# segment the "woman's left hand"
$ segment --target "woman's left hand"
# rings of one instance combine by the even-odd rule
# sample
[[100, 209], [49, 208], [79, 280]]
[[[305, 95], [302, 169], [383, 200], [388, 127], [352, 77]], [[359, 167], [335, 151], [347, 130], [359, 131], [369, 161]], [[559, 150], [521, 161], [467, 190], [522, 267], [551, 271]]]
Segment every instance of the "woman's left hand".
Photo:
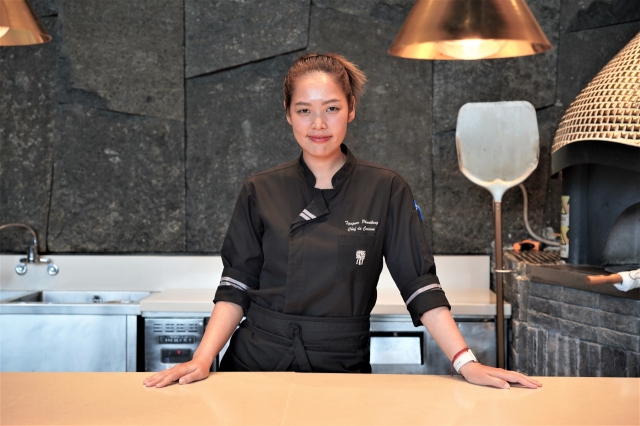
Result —
[[542, 386], [541, 383], [523, 374], [516, 372], [487, 366], [474, 362], [470, 362], [461, 367], [460, 372], [467, 381], [474, 384], [489, 386], [505, 389], [510, 388], [509, 382], [514, 383], [518, 383], [526, 387], [534, 389]]

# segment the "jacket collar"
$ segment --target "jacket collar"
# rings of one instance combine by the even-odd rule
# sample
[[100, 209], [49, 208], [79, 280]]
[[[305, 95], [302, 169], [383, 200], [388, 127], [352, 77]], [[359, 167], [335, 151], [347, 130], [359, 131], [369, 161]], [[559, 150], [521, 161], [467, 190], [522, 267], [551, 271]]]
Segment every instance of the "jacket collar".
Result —
[[[347, 156], [346, 161], [344, 164], [336, 173], [332, 178], [332, 189], [324, 190], [322, 191], [328, 195], [332, 195], [339, 190], [342, 185], [354, 171], [357, 160], [345, 144], [341, 144], [340, 149]], [[302, 152], [299, 158], [299, 169], [302, 176], [307, 183], [311, 188], [315, 188], [316, 178], [304, 161]]]

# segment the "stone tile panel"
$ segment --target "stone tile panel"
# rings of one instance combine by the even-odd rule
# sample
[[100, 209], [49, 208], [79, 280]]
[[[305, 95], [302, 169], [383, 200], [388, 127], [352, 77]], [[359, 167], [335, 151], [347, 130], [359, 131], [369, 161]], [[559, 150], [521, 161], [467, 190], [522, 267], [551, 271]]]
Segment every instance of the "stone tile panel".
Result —
[[601, 350], [601, 377], [615, 377], [615, 364], [614, 349], [606, 346], [603, 346]]
[[129, 253], [142, 252], [181, 252], [185, 251], [184, 128], [181, 122], [128, 115], [67, 105], [61, 112], [61, 137], [55, 148], [54, 170], [49, 232], [49, 249], [55, 252]]
[[507, 279], [513, 282], [504, 285], [504, 292], [505, 298], [512, 306], [512, 319], [526, 321], [526, 314], [528, 311], [528, 293], [515, 291], [519, 286], [521, 291], [522, 289], [519, 284], [527, 280], [517, 280], [517, 284], [513, 284], [514, 279], [510, 274]]
[[512, 346], [508, 346], [507, 349], [506, 355], [507, 359], [506, 364], [507, 362], [507, 366], [506, 369], [513, 371], [522, 372], [520, 368], [518, 368], [518, 354], [517, 354]]
[[568, 359], [567, 361], [568, 353], [567, 355], [568, 350], [566, 346], [566, 337], [558, 333], [555, 337], [556, 344], [555, 349], [555, 365], [553, 366], [554, 376], [567, 376], [566, 370], [568, 369]]
[[530, 294], [530, 290], [531, 284], [529, 280], [527, 279], [521, 279], [523, 280], [518, 280], [517, 286], [520, 293], [521, 294], [527, 296]]
[[627, 365], [628, 377], [640, 377], [640, 353], [627, 352], [627, 359], [626, 363]]
[[561, 376], [567, 377], [571, 377], [575, 376], [574, 372], [576, 367], [576, 352], [575, 348], [577, 345], [577, 340], [572, 338], [568, 336], [561, 336], [562, 342], [560, 352], [559, 365], [559, 369], [563, 372]]
[[627, 356], [626, 352], [615, 348], [614, 353], [614, 375], [617, 377], [628, 377], [627, 362]]
[[545, 328], [549, 331], [559, 332], [562, 328], [562, 319], [557, 318], [543, 313], [532, 311], [529, 316], [529, 322], [533, 325]]
[[640, 318], [634, 316], [622, 315], [601, 311], [600, 314], [600, 327], [631, 334], [640, 335]]
[[561, 299], [564, 303], [586, 307], [595, 308], [599, 307], [600, 300], [600, 296], [598, 293], [594, 293], [586, 291], [569, 288], [564, 288]]
[[535, 375], [540, 376], [544, 375], [545, 366], [547, 362], [547, 357], [548, 353], [547, 350], [548, 332], [543, 329], [539, 329], [537, 335], [538, 339], [537, 344], [537, 349], [536, 356], [537, 360], [536, 364]]
[[392, 24], [400, 27], [404, 22], [415, 2], [414, 0], [313, 0], [313, 5], [323, 8], [333, 9], [344, 13], [362, 16]]
[[251, 175], [299, 156], [300, 150], [287, 123], [283, 104], [282, 85], [285, 75], [297, 54], [281, 56], [203, 77], [188, 80], [187, 85], [187, 188], [187, 251], [192, 252], [219, 253], [242, 183]]
[[563, 109], [566, 110], [579, 94], [607, 63], [640, 31], [640, 21], [563, 34], [560, 36], [559, 48], [557, 85], [558, 89], [557, 97]]
[[560, 334], [556, 333], [549, 332], [548, 336], [547, 347], [547, 362], [545, 366], [545, 376], [558, 376], [558, 355]]
[[529, 310], [530, 288], [530, 282], [526, 279], [522, 279], [524, 280], [519, 280], [517, 285], [519, 289], [519, 294], [517, 304], [518, 304], [516, 313], [517, 317], [523, 321], [526, 321]]
[[589, 344], [585, 342], [579, 342], [578, 353], [579, 358], [578, 363], [578, 372], [580, 377], [588, 377], [589, 375]]
[[29, 1], [39, 18], [55, 16], [58, 14], [58, 0], [31, 0]]
[[596, 344], [588, 344], [589, 352], [589, 377], [600, 377], [602, 373], [601, 372], [601, 346]]
[[[57, 35], [57, 18], [43, 18], [42, 21], [48, 32], [54, 36], [54, 41], [46, 44], [33, 46], [4, 47], [0, 48], [0, 146], [0, 224], [19, 222], [25, 223], [35, 228], [39, 237], [39, 251], [47, 251], [47, 228], [51, 190], [51, 177], [53, 162], [53, 144], [56, 137], [56, 105], [55, 101], [56, 63], [59, 50], [59, 39]], [[30, 242], [29, 232], [18, 227], [0, 231], [0, 252], [25, 253]]]
[[545, 374], [545, 370], [548, 359], [549, 353], [547, 349], [547, 343], [549, 340], [549, 332], [546, 330], [540, 330], [538, 334], [539, 341], [538, 344], [538, 368], [535, 375], [542, 376]]
[[588, 29], [609, 26], [616, 24], [633, 21], [640, 20], [640, 9], [636, 0], [596, 0], [566, 1], [562, 1], [561, 16], [561, 32], [573, 32]]
[[615, 331], [603, 328], [597, 328], [597, 342], [602, 345], [640, 353], [640, 336]]
[[567, 289], [563, 287], [540, 283], [532, 282], [530, 289], [531, 295], [534, 296], [560, 301], [563, 300], [562, 295]]
[[564, 307], [562, 303], [553, 301], [548, 299], [544, 299], [535, 297], [530, 297], [529, 302], [529, 309], [542, 313], [553, 316], [560, 317]]
[[183, 49], [184, 39], [183, 0], [96, 0], [89, 2], [69, 0], [60, 0], [59, 7], [64, 43], [59, 67], [65, 84], [59, 95], [61, 103], [75, 103], [85, 106], [127, 113], [182, 121], [184, 117], [184, 70]]
[[562, 304], [562, 307], [560, 317], [565, 319], [587, 325], [595, 326], [599, 326], [599, 310], [572, 305], [566, 304]]
[[545, 34], [552, 44], [553, 48], [557, 48], [557, 42], [560, 32], [560, 21], [559, 16], [564, 0], [525, 0], [532, 13]]
[[512, 335], [510, 337], [512, 343], [507, 346], [514, 351], [516, 357], [513, 359], [514, 365], [514, 369], [517, 369], [517, 371], [523, 371], [523, 364], [524, 356], [527, 353], [526, 348], [526, 342], [524, 336], [526, 332], [527, 327], [526, 322], [522, 322], [516, 319], [512, 319], [511, 324]]
[[597, 340], [597, 336], [596, 331], [593, 327], [571, 321], [559, 319], [561, 327], [561, 333], [566, 336], [569, 336], [583, 340], [594, 342]]
[[600, 341], [596, 332], [596, 328], [578, 323], [533, 311], [529, 314], [529, 321], [534, 325], [548, 330], [549, 331], [556, 331], [560, 333], [564, 336], [569, 336], [592, 342]]
[[504, 293], [504, 298], [509, 301], [510, 301], [512, 305], [512, 309], [517, 309], [518, 305], [518, 301], [517, 298], [519, 294], [517, 291], [517, 285], [512, 284], [512, 277], [510, 276], [507, 278], [505, 278]]
[[558, 355], [557, 376], [564, 377], [568, 377], [571, 375], [570, 370], [570, 349], [569, 347], [573, 340], [566, 336], [560, 335], [558, 338]]
[[534, 328], [526, 325], [521, 329], [521, 335], [519, 338], [519, 343], [518, 349], [522, 355], [523, 353], [519, 367], [525, 374], [531, 374], [530, 367], [531, 369], [531, 356], [533, 349], [533, 342], [531, 336], [534, 332]]
[[524, 367], [527, 375], [535, 375], [537, 360], [537, 340], [538, 330], [537, 328], [529, 327], [527, 331], [527, 347], [528, 353], [526, 358]]
[[188, 78], [302, 49], [307, 46], [310, 0], [263, 0], [259, 1], [247, 0], [185, 0], [186, 65], [185, 74]]
[[618, 297], [606, 295], [600, 295], [600, 308], [604, 311], [625, 315], [640, 317], [640, 301], [638, 300], [626, 299]]
[[579, 344], [580, 340], [573, 338], [568, 338], [569, 360], [569, 377], [579, 377]]
[[523, 321], [527, 321], [528, 309], [528, 302], [524, 302], [526, 298], [526, 296], [522, 294], [518, 294], [518, 295], [512, 304], [512, 317]]

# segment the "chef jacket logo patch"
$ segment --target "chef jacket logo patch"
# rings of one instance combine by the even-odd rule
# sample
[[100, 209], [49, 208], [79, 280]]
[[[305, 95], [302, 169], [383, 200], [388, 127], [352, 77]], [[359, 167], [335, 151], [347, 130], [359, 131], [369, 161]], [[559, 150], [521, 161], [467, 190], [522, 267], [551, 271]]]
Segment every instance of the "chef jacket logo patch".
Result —
[[356, 253], [356, 264], [359, 265], [363, 265], [364, 260], [366, 256], [366, 251], [362, 250], [358, 250]]

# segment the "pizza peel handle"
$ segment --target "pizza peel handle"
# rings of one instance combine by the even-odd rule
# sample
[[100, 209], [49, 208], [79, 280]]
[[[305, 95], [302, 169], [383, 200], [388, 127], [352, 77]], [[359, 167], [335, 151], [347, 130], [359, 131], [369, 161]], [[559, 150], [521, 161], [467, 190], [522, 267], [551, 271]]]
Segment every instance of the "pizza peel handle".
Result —
[[525, 101], [515, 101], [513, 102], [478, 103], [466, 103], [459, 111], [456, 130], [456, 144], [458, 156], [459, 168], [466, 177], [478, 185], [484, 187], [492, 193], [495, 201], [501, 201], [503, 195], [506, 190], [523, 182], [537, 166], [539, 155], [539, 138], [536, 114], [533, 106]]

